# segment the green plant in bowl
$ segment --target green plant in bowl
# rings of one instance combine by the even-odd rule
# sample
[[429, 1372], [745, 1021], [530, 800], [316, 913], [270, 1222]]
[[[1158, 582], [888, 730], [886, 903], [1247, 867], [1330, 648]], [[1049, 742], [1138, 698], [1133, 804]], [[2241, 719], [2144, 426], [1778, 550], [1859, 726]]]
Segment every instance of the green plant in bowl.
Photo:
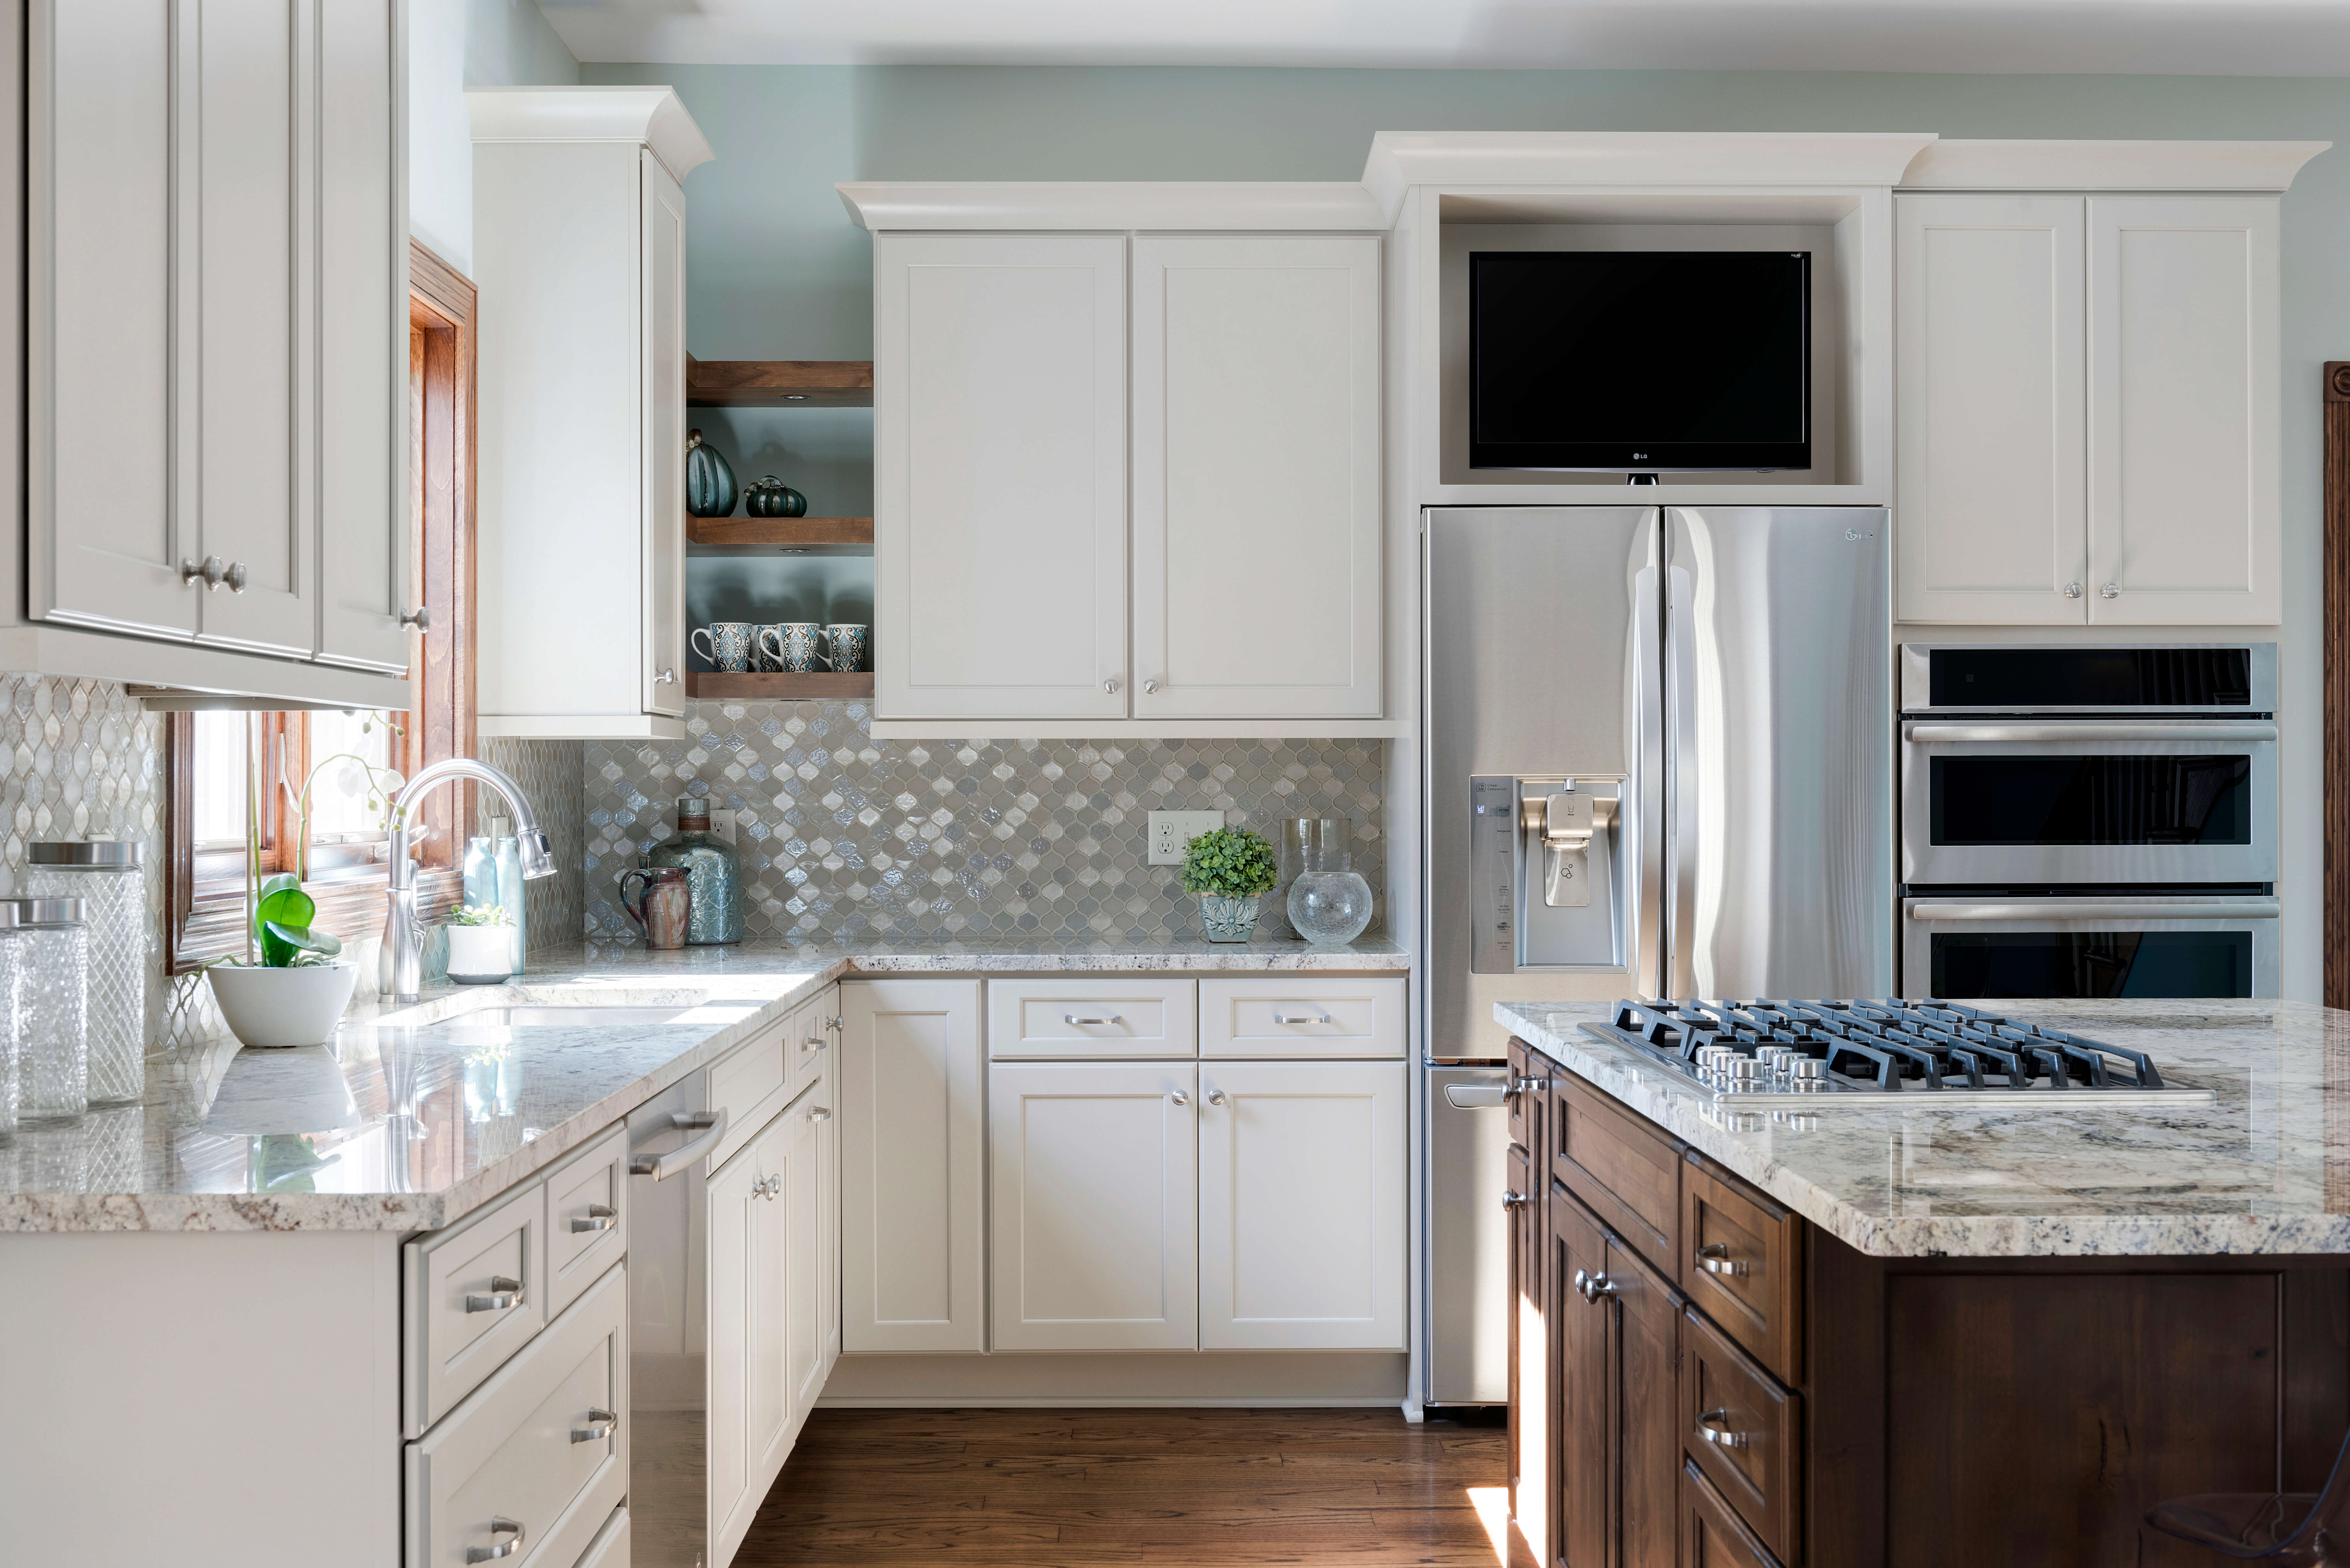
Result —
[[1182, 872], [1182, 887], [1199, 897], [1202, 925], [1211, 941], [1246, 941], [1254, 930], [1262, 895], [1271, 890], [1278, 880], [1278, 863], [1273, 847], [1264, 837], [1245, 826], [1218, 828], [1193, 837], [1186, 846]]

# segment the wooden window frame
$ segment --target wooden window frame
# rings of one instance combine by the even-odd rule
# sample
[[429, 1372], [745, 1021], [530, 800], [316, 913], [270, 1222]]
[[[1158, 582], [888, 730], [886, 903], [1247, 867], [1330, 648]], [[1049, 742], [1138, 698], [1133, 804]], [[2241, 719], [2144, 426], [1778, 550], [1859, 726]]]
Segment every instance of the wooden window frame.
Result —
[[[475, 545], [476, 290], [471, 281], [413, 239], [410, 248], [410, 556], [413, 584], [430, 618], [409, 676], [418, 700], [409, 713], [391, 716], [403, 732], [393, 736], [390, 763], [406, 775], [444, 757], [475, 755]], [[165, 964], [167, 974], [190, 973], [213, 959], [244, 950], [244, 877], [201, 877], [193, 844], [192, 770], [193, 713], [167, 715], [164, 829], [166, 873]], [[289, 868], [297, 792], [311, 768], [308, 717], [299, 711], [254, 713], [254, 739], [274, 752], [262, 768], [266, 785], [262, 813], [264, 873]], [[473, 821], [473, 787], [462, 779], [433, 792], [420, 810], [419, 908], [434, 910], [462, 897], [461, 826]], [[311, 885], [321, 925], [349, 941], [380, 930], [387, 879], [379, 851], [374, 872]]]

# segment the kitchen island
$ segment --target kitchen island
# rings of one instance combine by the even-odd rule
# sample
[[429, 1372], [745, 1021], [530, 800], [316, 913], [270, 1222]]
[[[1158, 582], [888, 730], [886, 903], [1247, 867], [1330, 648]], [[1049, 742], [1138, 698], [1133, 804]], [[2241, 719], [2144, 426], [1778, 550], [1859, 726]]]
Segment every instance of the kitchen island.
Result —
[[1513, 1035], [1513, 1422], [1517, 1518], [1547, 1562], [1801, 1566], [2207, 1562], [2139, 1522], [2154, 1502], [2191, 1492], [2316, 1490], [2350, 1418], [2350, 1016], [2287, 1002], [2001, 1004], [2008, 1016], [2147, 1053], [2168, 1083], [2213, 1090], [2209, 1104], [2128, 1107], [2074, 1095], [1932, 1106], [1929, 1095], [1840, 1096], [1817, 1109], [1740, 1109], [1586, 1025], [1609, 1016], [1604, 1005], [1502, 1004], [1494, 1015]]

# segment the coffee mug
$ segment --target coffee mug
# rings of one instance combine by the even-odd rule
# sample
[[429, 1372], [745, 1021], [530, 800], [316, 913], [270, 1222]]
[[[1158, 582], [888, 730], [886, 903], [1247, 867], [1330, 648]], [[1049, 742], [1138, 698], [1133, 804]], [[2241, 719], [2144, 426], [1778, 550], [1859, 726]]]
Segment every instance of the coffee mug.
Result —
[[[749, 670], [754, 629], [749, 623], [722, 622], [693, 629], [691, 634], [693, 647], [718, 670], [725, 672], [743, 672]], [[704, 639], [711, 645], [706, 648], [702, 645]]]
[[773, 649], [780, 645], [785, 623], [775, 623], [769, 625], [753, 625], [753, 668], [763, 672], [781, 671], [784, 667]]
[[867, 649], [868, 628], [864, 624], [835, 623], [824, 628], [830, 669], [845, 673], [858, 670], [863, 663]]
[[764, 661], [772, 661], [774, 669], [787, 672], [809, 672], [815, 670], [822, 659], [827, 669], [833, 668], [824, 654], [824, 628], [816, 623], [790, 622], [761, 628], [759, 649]]

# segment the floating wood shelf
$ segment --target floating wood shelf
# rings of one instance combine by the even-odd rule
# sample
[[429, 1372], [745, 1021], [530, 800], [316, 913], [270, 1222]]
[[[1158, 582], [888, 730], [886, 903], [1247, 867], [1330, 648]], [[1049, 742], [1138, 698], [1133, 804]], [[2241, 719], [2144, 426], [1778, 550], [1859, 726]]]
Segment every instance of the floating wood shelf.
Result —
[[808, 408], [869, 407], [873, 405], [873, 366], [871, 361], [701, 361], [688, 356], [686, 401], [689, 406]]
[[873, 546], [873, 519], [867, 517], [733, 518], [687, 518], [687, 553], [697, 556], [766, 556], [785, 552], [832, 555], [870, 556]]
[[872, 672], [735, 673], [688, 670], [686, 677], [686, 696], [694, 699], [734, 699], [775, 701], [872, 698], [876, 680]]

